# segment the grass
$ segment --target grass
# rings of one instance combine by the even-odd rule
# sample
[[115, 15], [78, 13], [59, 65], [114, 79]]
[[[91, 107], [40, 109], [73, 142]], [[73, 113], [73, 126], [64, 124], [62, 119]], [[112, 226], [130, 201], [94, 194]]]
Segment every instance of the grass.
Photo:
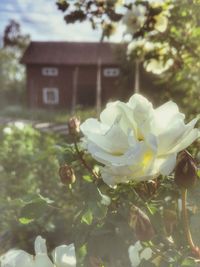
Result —
[[[35, 109], [29, 109], [25, 107], [16, 105], [11, 105], [13, 106], [8, 106], [2, 109], [0, 109], [0, 117], [15, 119], [23, 119], [37, 121], [43, 122], [62, 123], [66, 123], [72, 115], [69, 110], [55, 110]], [[81, 120], [82, 121], [90, 117], [96, 117], [96, 113], [95, 108], [77, 108], [77, 109], [74, 115], [78, 116]]]

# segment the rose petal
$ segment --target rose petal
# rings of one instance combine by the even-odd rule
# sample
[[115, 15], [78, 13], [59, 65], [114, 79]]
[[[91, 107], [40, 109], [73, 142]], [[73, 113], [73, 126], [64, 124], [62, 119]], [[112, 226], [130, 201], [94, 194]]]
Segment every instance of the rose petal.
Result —
[[47, 254], [46, 240], [41, 237], [42, 236], [37, 236], [35, 240], [34, 249], [35, 247], [35, 254]]
[[33, 267], [54, 267], [53, 263], [52, 262], [48, 256], [47, 254], [36, 254], [35, 259], [34, 257], [34, 262]]
[[2, 267], [28, 267], [33, 267], [33, 256], [32, 256], [26, 252], [22, 250], [10, 250], [0, 258], [0, 262]]
[[153, 253], [151, 248], [146, 248], [141, 252], [140, 256], [140, 260], [141, 259], [149, 260], [152, 256]]
[[73, 244], [69, 245], [62, 245], [56, 248], [52, 254], [53, 256], [55, 265], [59, 267], [76, 267], [76, 261], [75, 248]]

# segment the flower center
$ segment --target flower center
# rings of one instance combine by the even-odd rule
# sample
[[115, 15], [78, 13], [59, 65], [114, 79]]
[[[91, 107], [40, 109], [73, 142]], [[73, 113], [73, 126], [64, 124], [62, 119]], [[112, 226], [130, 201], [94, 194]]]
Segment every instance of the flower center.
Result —
[[152, 159], [153, 157], [153, 153], [151, 151], [147, 151], [144, 155], [143, 162], [143, 166], [147, 166]]

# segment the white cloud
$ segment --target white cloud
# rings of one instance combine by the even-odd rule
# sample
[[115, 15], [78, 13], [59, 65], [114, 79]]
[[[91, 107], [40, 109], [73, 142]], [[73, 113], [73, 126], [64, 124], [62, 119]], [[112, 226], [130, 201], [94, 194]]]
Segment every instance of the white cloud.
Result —
[[[35, 1], [29, 0], [0, 0], [0, 16], [4, 21], [0, 27], [1, 35], [6, 24], [8, 23], [9, 19], [14, 19], [20, 22], [23, 33], [30, 33], [32, 40], [57, 40], [80, 41], [99, 41], [102, 32], [93, 30], [89, 22], [70, 24], [66, 24], [64, 20], [64, 14], [58, 10], [54, 0], [39, 0]], [[2, 12], [3, 7], [9, 8], [9, 12]]]
[[[98, 36], [98, 33], [92, 32], [91, 26], [87, 23], [77, 24], [79, 23], [69, 25], [66, 24], [63, 18], [63, 13], [58, 10], [55, 4], [54, 0], [47, 1], [41, 0], [37, 0], [37, 3], [30, 0], [18, 0], [18, 4], [20, 8], [23, 13], [21, 20], [29, 23], [29, 27], [32, 34], [32, 39], [43, 40], [68, 40], [70, 41], [97, 40]], [[34, 25], [34, 27], [31, 26]]]

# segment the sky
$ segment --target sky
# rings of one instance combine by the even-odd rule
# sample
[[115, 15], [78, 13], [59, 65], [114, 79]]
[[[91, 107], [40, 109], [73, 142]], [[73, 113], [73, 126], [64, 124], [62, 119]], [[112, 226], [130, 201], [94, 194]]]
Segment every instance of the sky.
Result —
[[[66, 24], [63, 18], [63, 13], [57, 9], [56, 0], [0, 0], [0, 38], [2, 38], [4, 29], [8, 23], [10, 19], [13, 19], [20, 23], [21, 27], [23, 33], [30, 34], [32, 40], [37, 41], [92, 41], [99, 41], [101, 36], [101, 32], [92, 30], [90, 23], [88, 22], [72, 24]], [[111, 41], [118, 42], [121, 40], [121, 33], [119, 32], [112, 37]]]

